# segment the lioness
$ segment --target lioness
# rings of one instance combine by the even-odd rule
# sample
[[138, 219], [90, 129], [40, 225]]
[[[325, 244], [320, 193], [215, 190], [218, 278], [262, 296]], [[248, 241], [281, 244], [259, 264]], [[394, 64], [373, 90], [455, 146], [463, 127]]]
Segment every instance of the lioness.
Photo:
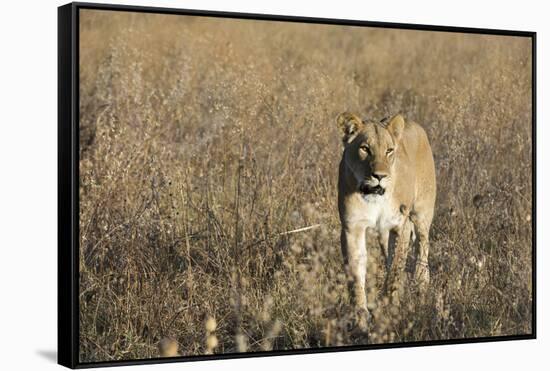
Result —
[[395, 279], [398, 270], [403, 268], [411, 233], [415, 227], [419, 244], [415, 275], [416, 282], [424, 289], [429, 282], [428, 256], [429, 248], [429, 231], [433, 216], [436, 196], [436, 187], [434, 162], [428, 138], [422, 127], [413, 122], [405, 122], [404, 118], [399, 114], [386, 121], [378, 122], [364, 121], [354, 114], [346, 112], [338, 116], [337, 123], [344, 146], [343, 155], [339, 166], [338, 201], [341, 226], [341, 246], [349, 279], [352, 299], [359, 311], [364, 310], [368, 315], [365, 288], [367, 262], [367, 233], [374, 234], [389, 265], [388, 247], [391, 233], [396, 242], [388, 279]]

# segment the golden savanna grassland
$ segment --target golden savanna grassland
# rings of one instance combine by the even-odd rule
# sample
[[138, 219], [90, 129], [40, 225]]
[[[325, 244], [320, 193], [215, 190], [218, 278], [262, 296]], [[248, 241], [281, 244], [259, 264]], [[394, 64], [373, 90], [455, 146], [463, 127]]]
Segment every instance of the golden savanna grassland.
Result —
[[[331, 346], [524, 334], [532, 332], [532, 170], [531, 39], [516, 37], [132, 13], [80, 10], [80, 362], [158, 357], [162, 338], [178, 341], [180, 355], [325, 347]], [[398, 113], [421, 124], [429, 135], [435, 158], [438, 193], [431, 235], [430, 266], [432, 281], [424, 298], [405, 282], [401, 305], [391, 305], [380, 290], [376, 251], [370, 250], [368, 289], [372, 318], [367, 333], [354, 329], [340, 248], [336, 182], [342, 148], [335, 123], [336, 114], [347, 110], [375, 119]], [[407, 273], [414, 266], [411, 250]]]

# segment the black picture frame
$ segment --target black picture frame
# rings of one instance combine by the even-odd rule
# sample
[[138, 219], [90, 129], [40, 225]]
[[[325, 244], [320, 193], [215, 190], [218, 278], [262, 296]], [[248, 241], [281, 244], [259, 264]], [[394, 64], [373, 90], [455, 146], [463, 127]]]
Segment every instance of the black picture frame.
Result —
[[[195, 10], [76, 2], [58, 7], [58, 363], [69, 368], [86, 368], [102, 366], [114, 366], [179, 362], [297, 354], [408, 347], [536, 339], [536, 148], [536, 32], [410, 24], [321, 18]], [[532, 283], [533, 287], [532, 316], [532, 334], [399, 343], [360, 345], [275, 351], [190, 356], [82, 363], [78, 360], [79, 342], [79, 271], [79, 125], [79, 11], [83, 9], [141, 12], [146, 13], [201, 16], [243, 19], [326, 24], [446, 32], [517, 36], [529, 38], [532, 44], [532, 193]]]

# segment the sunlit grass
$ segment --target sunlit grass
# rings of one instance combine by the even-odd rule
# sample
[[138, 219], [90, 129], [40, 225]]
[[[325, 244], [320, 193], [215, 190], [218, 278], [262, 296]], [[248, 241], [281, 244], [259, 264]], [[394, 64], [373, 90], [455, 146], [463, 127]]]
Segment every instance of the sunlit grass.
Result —
[[[158, 357], [159, 348], [187, 355], [531, 333], [531, 64], [530, 39], [411, 31], [102, 12], [83, 11], [81, 15], [80, 292], [80, 361]], [[399, 112], [425, 127], [432, 145], [436, 164], [438, 195], [431, 237], [430, 265], [432, 281], [426, 297], [420, 298], [411, 285], [405, 285], [400, 307], [392, 306], [380, 290], [382, 280], [377, 250], [370, 251], [368, 298], [373, 317], [367, 335], [353, 327], [340, 248], [336, 198], [337, 171], [341, 147], [334, 121], [337, 114], [347, 109], [377, 119]], [[305, 231], [287, 233], [307, 226], [316, 226]]]

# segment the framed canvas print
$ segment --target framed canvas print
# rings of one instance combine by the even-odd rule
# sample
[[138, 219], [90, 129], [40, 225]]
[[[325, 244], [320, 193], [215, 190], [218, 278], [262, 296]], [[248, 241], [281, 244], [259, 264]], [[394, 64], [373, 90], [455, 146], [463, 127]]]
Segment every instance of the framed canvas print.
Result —
[[290, 354], [535, 338], [535, 83], [535, 32], [466, 28], [126, 6], [74, 3], [59, 7], [59, 53], [58, 314], [59, 363], [72, 368]]

